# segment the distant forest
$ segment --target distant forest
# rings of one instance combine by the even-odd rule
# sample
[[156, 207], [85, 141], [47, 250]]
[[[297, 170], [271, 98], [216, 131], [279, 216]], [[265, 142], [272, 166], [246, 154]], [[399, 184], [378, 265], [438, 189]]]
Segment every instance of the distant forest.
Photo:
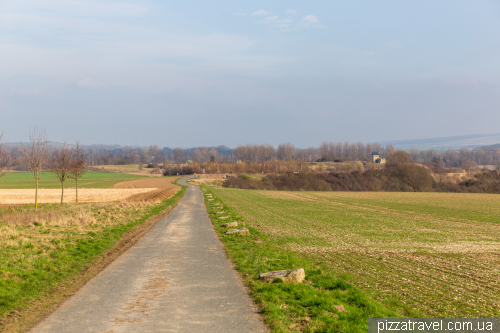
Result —
[[[170, 164], [182, 164], [194, 162], [200, 164], [206, 162], [229, 163], [241, 162], [246, 163], [255, 162], [259, 163], [281, 161], [328, 162], [371, 161], [372, 152], [378, 152], [383, 159], [395, 152], [395, 148], [390, 144], [383, 146], [377, 143], [324, 142], [318, 148], [312, 147], [298, 150], [292, 143], [283, 143], [276, 148], [269, 144], [251, 144], [241, 145], [233, 149], [223, 145], [212, 147], [199, 147], [186, 149], [178, 148], [163, 148], [153, 145], [148, 148], [105, 146], [84, 146], [88, 165], [113, 165], [136, 164], [150, 164], [155, 166]], [[410, 149], [406, 151], [416, 163], [433, 163], [438, 159], [444, 167], [467, 169], [475, 165], [496, 165], [500, 163], [500, 144], [472, 149], [464, 148], [457, 150], [440, 151], [431, 149], [427, 150]], [[19, 160], [15, 165], [17, 169], [22, 169], [22, 164]]]

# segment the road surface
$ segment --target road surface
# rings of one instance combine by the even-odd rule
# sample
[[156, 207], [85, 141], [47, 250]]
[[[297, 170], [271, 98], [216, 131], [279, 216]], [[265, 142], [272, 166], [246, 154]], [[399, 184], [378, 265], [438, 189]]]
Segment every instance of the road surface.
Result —
[[[90, 281], [49, 316], [29, 331], [34, 333], [85, 332], [218, 332], [267, 332], [266, 326], [261, 322], [255, 306], [245, 291], [243, 285], [225, 254], [208, 217], [201, 190], [195, 186], [190, 186], [184, 197], [166, 217], [160, 221], [136, 244]], [[185, 177], [180, 183], [187, 186]]]

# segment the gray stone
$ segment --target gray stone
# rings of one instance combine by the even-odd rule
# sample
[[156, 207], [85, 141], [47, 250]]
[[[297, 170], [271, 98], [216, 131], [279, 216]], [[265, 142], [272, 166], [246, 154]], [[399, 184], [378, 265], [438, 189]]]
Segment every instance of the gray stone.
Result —
[[282, 279], [286, 283], [301, 283], [305, 277], [305, 272], [303, 268], [294, 269], [286, 270], [263, 273], [259, 275], [259, 279], [265, 282], [271, 282], [278, 278]]
[[238, 222], [228, 222], [230, 223], [226, 223], [221, 226], [225, 227], [234, 227], [238, 226]]
[[241, 235], [245, 235], [246, 236], [251, 234], [247, 228], [241, 228], [239, 229], [231, 229], [226, 232], [226, 234], [234, 234], [236, 233]]

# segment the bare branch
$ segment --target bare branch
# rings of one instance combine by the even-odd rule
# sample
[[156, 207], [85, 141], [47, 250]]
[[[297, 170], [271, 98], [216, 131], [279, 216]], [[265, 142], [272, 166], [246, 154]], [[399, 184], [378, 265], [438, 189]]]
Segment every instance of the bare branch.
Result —
[[35, 179], [36, 184], [35, 199], [35, 210], [37, 210], [38, 204], [37, 198], [38, 192], [38, 187], [41, 174], [42, 171], [47, 162], [48, 154], [48, 147], [46, 134], [45, 129], [39, 129], [36, 127], [30, 130], [29, 137], [30, 141], [29, 145], [25, 146], [21, 149], [22, 158]]
[[75, 179], [76, 185], [76, 203], [78, 203], [78, 180], [88, 171], [86, 162], [86, 158], [85, 153], [83, 147], [80, 146], [77, 141], [74, 151], [73, 149], [74, 155], [73, 159], [72, 164], [70, 171], [70, 178]]
[[9, 152], [5, 142], [2, 140], [3, 136], [3, 132], [1, 133], [0, 134], [0, 178], [5, 175], [5, 173], [9, 171], [12, 166], [13, 158], [15, 152], [15, 148]]
[[67, 147], [65, 142], [63, 147], [55, 150], [50, 159], [50, 168], [55, 174], [58, 179], [61, 183], [62, 188], [61, 197], [61, 204], [63, 203], [64, 189], [64, 183], [71, 175], [71, 171], [74, 164], [73, 157], [73, 149]]

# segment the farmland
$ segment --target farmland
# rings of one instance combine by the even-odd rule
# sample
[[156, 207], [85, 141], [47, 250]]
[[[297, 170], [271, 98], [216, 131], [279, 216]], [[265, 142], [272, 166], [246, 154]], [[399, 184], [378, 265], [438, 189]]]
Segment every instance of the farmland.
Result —
[[[128, 177], [122, 178], [104, 178], [106, 176], [111, 177], [115, 177], [117, 174], [101, 173], [97, 172], [96, 175], [91, 175], [92, 179], [88, 179], [85, 187], [79, 189], [79, 202], [95, 203], [114, 202], [125, 200], [132, 201], [160, 201], [168, 198], [175, 194], [179, 186], [172, 184], [172, 177], [162, 177], [132, 178]], [[34, 203], [34, 189], [19, 189], [0, 189], [0, 204], [13, 205], [22, 205]], [[45, 188], [39, 189], [38, 198], [39, 203], [48, 204], [52, 204], [59, 203], [61, 195], [60, 183], [58, 188]], [[76, 203], [76, 191], [65, 186], [64, 203]], [[11, 182], [19, 184], [19, 182], [13, 181]], [[102, 177], [100, 181], [98, 177]]]
[[[116, 184], [128, 180], [141, 178], [146, 176], [118, 173], [94, 171], [89, 171], [79, 180], [78, 184], [79, 188], [111, 188]], [[30, 189], [35, 187], [35, 180], [30, 172], [9, 172], [0, 178], [0, 189]], [[51, 172], [42, 172], [39, 187], [43, 189], [56, 189], [61, 187], [60, 183]], [[75, 187], [75, 181], [70, 179], [65, 182], [65, 188]]]
[[323, 271], [355, 286], [387, 308], [403, 316], [418, 317], [498, 317], [500, 313], [500, 199], [498, 195], [483, 194], [356, 192], [290, 192], [256, 191], [217, 188], [213, 187], [209, 190], [226, 205], [242, 216], [247, 225], [263, 235], [276, 249], [281, 248], [301, 257], [313, 266], [320, 267]]

